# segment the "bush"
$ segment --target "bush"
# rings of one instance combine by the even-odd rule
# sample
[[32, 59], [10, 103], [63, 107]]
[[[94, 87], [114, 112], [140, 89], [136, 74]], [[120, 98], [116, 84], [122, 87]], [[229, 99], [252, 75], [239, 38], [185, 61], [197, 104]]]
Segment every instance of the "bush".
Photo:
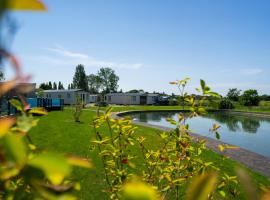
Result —
[[95, 105], [95, 106], [104, 107], [108, 106], [108, 103], [103, 101], [99, 102], [98, 101]]
[[219, 109], [233, 109], [234, 107], [233, 103], [227, 98], [223, 98], [219, 103], [218, 105]]
[[179, 105], [179, 101], [176, 99], [170, 99], [169, 101], [169, 105], [172, 106], [174, 106]]
[[257, 90], [249, 89], [251, 90], [248, 90], [244, 91], [244, 92], [240, 99], [241, 104], [245, 106], [258, 106], [259, 102], [259, 96]]

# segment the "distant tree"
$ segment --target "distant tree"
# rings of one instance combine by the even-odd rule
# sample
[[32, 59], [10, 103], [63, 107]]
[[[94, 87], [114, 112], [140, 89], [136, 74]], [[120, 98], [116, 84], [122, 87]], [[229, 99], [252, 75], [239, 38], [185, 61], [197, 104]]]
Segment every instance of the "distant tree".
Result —
[[4, 80], [4, 74], [0, 69], [0, 81], [3, 80]]
[[71, 89], [71, 85], [69, 83], [68, 85], [68, 89]]
[[76, 67], [75, 73], [73, 79], [73, 85], [75, 89], [81, 89], [87, 91], [88, 91], [88, 82], [87, 78], [84, 68], [84, 66], [80, 64]]
[[229, 90], [227, 94], [227, 98], [230, 100], [235, 101], [239, 101], [240, 96], [241, 92], [241, 90], [239, 90], [236, 88], [233, 88], [229, 89]]
[[102, 86], [102, 82], [101, 78], [97, 75], [93, 74], [91, 74], [87, 77], [88, 81], [88, 84], [89, 92], [93, 94], [95, 94], [99, 93], [100, 90]]
[[261, 95], [260, 98], [261, 101], [270, 101], [270, 95], [264, 94], [265, 95]]
[[60, 82], [62, 81], [59, 81], [58, 86], [58, 90], [62, 90], [65, 89], [62, 83]]
[[118, 85], [119, 77], [116, 75], [114, 70], [110, 68], [101, 68], [98, 72], [98, 76], [99, 76], [102, 82], [103, 93], [116, 92], [118, 87]]
[[42, 88], [38, 88], [37, 90], [36, 88], [36, 96], [39, 97], [43, 97], [44, 95], [44, 90]]
[[41, 83], [39, 87], [41, 89], [46, 90], [50, 90], [51, 88], [49, 84], [47, 83]]
[[140, 89], [134, 89], [127, 92], [128, 93], [144, 93], [144, 90]]
[[244, 92], [240, 99], [242, 105], [249, 106], [258, 106], [259, 102], [259, 96], [257, 90], [251, 89], [245, 91]]
[[48, 86], [49, 89], [53, 89], [53, 87], [51, 81], [49, 81]]
[[56, 82], [53, 82], [53, 90], [57, 90], [57, 86]]

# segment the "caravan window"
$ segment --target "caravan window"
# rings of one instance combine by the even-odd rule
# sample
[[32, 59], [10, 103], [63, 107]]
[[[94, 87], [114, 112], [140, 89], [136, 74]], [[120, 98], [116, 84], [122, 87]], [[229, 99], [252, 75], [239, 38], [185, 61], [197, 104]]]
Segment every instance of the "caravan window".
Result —
[[111, 96], [108, 96], [108, 101], [111, 101]]
[[135, 102], [136, 102], [136, 96], [132, 96], [132, 101]]
[[71, 98], [71, 97], [70, 93], [67, 93], [67, 98]]

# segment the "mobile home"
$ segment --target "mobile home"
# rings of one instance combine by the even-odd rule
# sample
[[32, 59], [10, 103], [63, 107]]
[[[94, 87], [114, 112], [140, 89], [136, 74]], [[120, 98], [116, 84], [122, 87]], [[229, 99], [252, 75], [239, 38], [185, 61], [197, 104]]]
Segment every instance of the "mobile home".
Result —
[[89, 93], [84, 91], [80, 89], [70, 89], [66, 90], [44, 90], [43, 98], [54, 98], [63, 99], [65, 105], [74, 105], [76, 102], [76, 98], [79, 97], [83, 102], [85, 104], [89, 103]]
[[105, 95], [105, 101], [109, 104], [128, 105], [150, 105], [155, 104], [155, 101], [158, 95], [156, 94], [138, 93], [110, 93]]

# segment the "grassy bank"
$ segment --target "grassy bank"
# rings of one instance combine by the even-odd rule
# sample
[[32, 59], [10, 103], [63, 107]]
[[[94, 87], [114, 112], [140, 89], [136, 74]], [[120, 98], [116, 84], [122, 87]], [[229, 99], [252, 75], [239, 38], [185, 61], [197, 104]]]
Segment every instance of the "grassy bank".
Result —
[[[108, 199], [107, 193], [105, 192], [106, 186], [102, 176], [102, 165], [98, 156], [97, 151], [93, 150], [90, 141], [95, 139], [94, 133], [90, 125], [92, 120], [95, 116], [95, 112], [89, 108], [83, 111], [81, 119], [81, 123], [77, 123], [73, 122], [72, 113], [72, 108], [61, 111], [50, 112], [49, 115], [40, 118], [39, 126], [36, 127], [29, 133], [34, 143], [40, 148], [67, 154], [73, 154], [82, 157], [90, 158], [94, 164], [95, 168], [89, 171], [90, 170], [75, 168], [72, 179], [79, 181], [81, 184], [81, 189], [78, 193], [78, 199]], [[203, 151], [202, 157], [205, 162], [212, 162], [221, 169], [221, 171], [225, 172], [230, 175], [234, 175], [234, 168], [239, 165], [238, 163], [229, 159], [225, 158], [210, 150]], [[159, 139], [157, 135], [158, 130], [140, 126], [137, 133], [138, 135], [142, 135], [147, 138], [149, 148], [156, 148], [159, 143]], [[269, 185], [269, 180], [265, 177], [255, 172], [248, 170], [254, 181], [259, 184]], [[131, 107], [114, 107], [114, 111], [132, 110], [153, 109], [157, 107], [129, 106]], [[135, 164], [137, 166], [141, 166], [141, 154], [135, 147], [133, 150], [134, 155], [138, 155]], [[168, 105], [164, 107], [158, 107], [160, 109], [168, 109]], [[102, 128], [101, 131], [106, 133], [107, 132], [106, 128]], [[243, 196], [239, 196], [234, 199], [241, 199]], [[232, 189], [239, 190], [238, 186]], [[176, 109], [176, 107], [170, 107], [170, 109]]]

